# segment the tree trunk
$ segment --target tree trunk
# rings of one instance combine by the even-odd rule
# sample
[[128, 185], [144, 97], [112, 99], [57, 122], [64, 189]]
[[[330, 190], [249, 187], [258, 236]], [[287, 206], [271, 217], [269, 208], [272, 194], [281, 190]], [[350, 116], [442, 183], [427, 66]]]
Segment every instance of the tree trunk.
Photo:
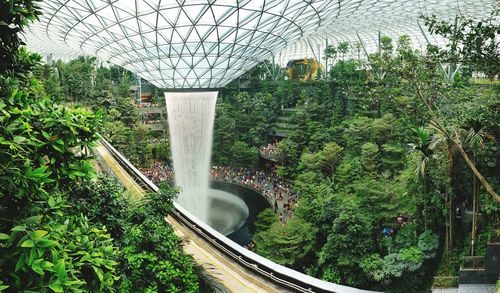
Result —
[[484, 178], [477, 169], [466, 153], [463, 149], [461, 145], [461, 144], [455, 142], [455, 144], [464, 159], [469, 167], [477, 178], [485, 188], [488, 193], [498, 202], [500, 202], [500, 196], [495, 192], [493, 190], [486, 180]]
[[[479, 222], [479, 187], [477, 183], [476, 176], [474, 176], [473, 185], [473, 211], [472, 224], [471, 251], [471, 255], [474, 256], [477, 240], [477, 234]], [[476, 156], [474, 152], [473, 159], [474, 165], [476, 162]]]
[[[450, 235], [449, 231], [450, 227], [450, 221], [449, 223], [448, 213], [445, 213], [445, 255], [448, 255], [449, 250], [450, 246], [450, 240], [449, 235]], [[447, 192], [445, 195], [445, 207], [448, 208], [449, 195]]]
[[476, 178], [474, 175], [473, 182], [472, 201], [473, 201], [472, 214], [472, 222], [471, 241], [471, 256], [474, 256], [475, 250], [474, 252], [475, 244], [475, 235], [476, 227], [475, 229], [476, 221], [476, 195], [475, 197], [476, 189]]
[[420, 86], [417, 83], [417, 94], [420, 99], [424, 102], [434, 120], [437, 124], [444, 132], [447, 138], [451, 140], [457, 148], [469, 167], [477, 178], [485, 188], [488, 193], [498, 202], [500, 202], [500, 197], [492, 188], [489, 184], [480, 173], [470, 159], [460, 143], [454, 140], [451, 136], [441, 124], [438, 120], [438, 118], [434, 112], [431, 105], [430, 101], [425, 99], [422, 93]]
[[424, 210], [423, 214], [424, 218], [424, 231], [428, 230], [427, 229], [427, 194], [426, 181], [425, 178], [423, 182], [424, 184]]
[[453, 214], [454, 210], [453, 209], [453, 166], [454, 160], [452, 150], [452, 146], [450, 141], [447, 141], [448, 164], [448, 174], [449, 178], [450, 190], [451, 191], [448, 196], [448, 213], [447, 218], [448, 216], [449, 230], [448, 229], [449, 237], [449, 249], [451, 250], [453, 247], [453, 231], [454, 227]]
[[453, 249], [453, 230], [454, 226], [453, 215], [453, 207], [451, 194], [450, 193], [449, 206], [449, 222], [450, 224], [449, 233], [450, 249]]

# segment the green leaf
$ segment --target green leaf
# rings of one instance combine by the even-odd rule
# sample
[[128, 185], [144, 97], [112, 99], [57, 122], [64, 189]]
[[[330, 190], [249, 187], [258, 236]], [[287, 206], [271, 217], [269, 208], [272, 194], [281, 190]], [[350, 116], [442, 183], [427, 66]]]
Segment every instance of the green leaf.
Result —
[[44, 272], [42, 268], [37, 264], [36, 265], [32, 265], [32, 267], [31, 267], [33, 271], [34, 271], [40, 275], [42, 275], [43, 277], [44, 273]]
[[15, 144], [16, 143], [19, 144], [24, 143], [27, 139], [25, 137], [19, 136], [14, 136], [13, 140]]
[[47, 170], [48, 166], [42, 166], [32, 171], [31, 176], [32, 177], [43, 177], [46, 170]]
[[52, 136], [50, 134], [42, 130], [42, 134], [44, 138], [48, 139]]
[[45, 239], [41, 239], [37, 242], [37, 246], [43, 248], [54, 246], [57, 242], [56, 242], [52, 240]]
[[106, 246], [104, 250], [105, 254], [108, 255], [112, 254], [113, 250], [113, 248], [110, 244], [109, 246]]
[[60, 284], [54, 283], [53, 283], [49, 285], [50, 290], [51, 289], [55, 292], [63, 292], [63, 288]]
[[10, 236], [10, 235], [4, 233], [0, 233], [0, 240], [8, 240]]
[[64, 153], [65, 150], [63, 149], [65, 148], [57, 144], [51, 144], [52, 147], [56, 150], [61, 153]]
[[26, 254], [24, 253], [23, 252], [16, 263], [15, 269], [16, 273], [25, 263], [26, 259]]
[[42, 268], [46, 270], [54, 266], [55, 265], [48, 261], [43, 261], [40, 265]]
[[103, 273], [101, 269], [97, 267], [93, 266], [92, 267], [97, 275], [100, 281], [102, 282], [103, 280]]
[[32, 247], [29, 254], [28, 265], [31, 265], [33, 262], [36, 256], [36, 248]]
[[29, 240], [25, 240], [21, 245], [21, 247], [29, 248], [30, 247], [34, 247], [34, 243], [33, 241], [28, 239]]
[[26, 227], [24, 226], [15, 226], [15, 227], [10, 230], [12, 231], [26, 231]]
[[55, 264], [54, 269], [57, 272], [58, 278], [60, 281], [64, 281], [66, 279], [66, 275], [65, 264], [63, 259], [61, 259]]
[[53, 197], [49, 197], [48, 202], [49, 205], [52, 209], [56, 204], [56, 203]]
[[[37, 216], [33, 216], [28, 218], [24, 220], [24, 222], [26, 225], [39, 224], [43, 216], [39, 215]], [[14, 230], [17, 231], [27, 231], [25, 230]]]
[[85, 173], [75, 170], [71, 170], [70, 173], [70, 175], [73, 175], [79, 177], [85, 177], [86, 175]]
[[33, 240], [39, 240], [44, 236], [48, 234], [48, 231], [42, 230], [35, 230], [35, 231], [30, 234], [32, 235], [30, 235]]

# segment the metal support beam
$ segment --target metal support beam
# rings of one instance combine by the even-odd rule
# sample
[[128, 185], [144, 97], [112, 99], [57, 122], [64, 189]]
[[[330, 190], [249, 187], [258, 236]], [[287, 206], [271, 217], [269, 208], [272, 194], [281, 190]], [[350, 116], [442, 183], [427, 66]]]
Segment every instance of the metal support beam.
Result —
[[[431, 45], [431, 43], [428, 38], [426, 34], [419, 21], [417, 21], [417, 26], [418, 24], [419, 29], [421, 32], [428, 45]], [[440, 66], [445, 76], [445, 78], [448, 78], [448, 73], [445, 67], [442, 63], [439, 63]]]
[[308, 42], [309, 47], [311, 50], [314, 58], [318, 63], [319, 64], [320, 64], [318, 59], [314, 51], [314, 49], [309, 39], [307, 39], [307, 44]]
[[369, 60], [369, 56], [367, 51], [362, 40], [361, 39], [357, 31], [356, 34], [360, 43], [361, 47], [362, 47], [366, 57], [368, 61], [369, 62], [370, 62]]

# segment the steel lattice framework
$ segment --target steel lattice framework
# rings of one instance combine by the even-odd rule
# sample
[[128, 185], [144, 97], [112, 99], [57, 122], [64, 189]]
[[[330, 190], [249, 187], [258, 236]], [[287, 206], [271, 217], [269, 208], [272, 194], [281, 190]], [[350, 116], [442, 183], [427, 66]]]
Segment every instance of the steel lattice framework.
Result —
[[[418, 16], [432, 14], [452, 18], [458, 14], [478, 17], [486, 15], [498, 4], [497, 0], [162, 0], [46, 0], [41, 4], [44, 13], [39, 22], [35, 23], [25, 35], [30, 49], [59, 57], [64, 56], [91, 55], [125, 68], [160, 87], [175, 88], [213, 88], [222, 87], [248, 70], [257, 63], [279, 53], [280, 61], [285, 64], [287, 60], [308, 57], [320, 59], [326, 44], [335, 44], [341, 41], [361, 44], [368, 52], [377, 47], [378, 32], [397, 38], [405, 33], [412, 38], [414, 45], [424, 47], [426, 42], [423, 30], [418, 26]], [[429, 37], [435, 43], [441, 44], [442, 40]]]
[[176, 88], [214, 88], [223, 86], [248, 70], [257, 63], [269, 57], [272, 53], [285, 47], [292, 42], [319, 29], [335, 13], [336, 7], [331, 0], [304, 1], [300, 0], [248, 0], [244, 1], [214, 0], [69, 0], [45, 0], [42, 5], [44, 13], [40, 22], [31, 26], [30, 32], [26, 34], [27, 42], [31, 49], [60, 56], [65, 54], [74, 55], [82, 54], [93, 55], [134, 72], [159, 87]]
[[400, 36], [405, 35], [410, 37], [413, 47], [424, 51], [429, 43], [443, 47], [447, 42], [442, 38], [429, 34], [420, 17], [422, 15], [428, 16], [435, 15], [441, 19], [453, 22], [456, 16], [464, 16], [479, 19], [489, 16], [495, 8], [500, 8], [500, 2], [496, 0], [345, 0], [339, 1], [337, 12], [331, 19], [330, 23], [321, 30], [290, 45], [276, 54], [282, 64], [294, 59], [311, 58], [322, 59], [324, 50], [327, 45], [338, 45], [341, 41], [350, 43], [349, 57], [366, 59], [366, 53], [372, 53], [378, 50], [379, 35], [390, 36], [395, 44]]

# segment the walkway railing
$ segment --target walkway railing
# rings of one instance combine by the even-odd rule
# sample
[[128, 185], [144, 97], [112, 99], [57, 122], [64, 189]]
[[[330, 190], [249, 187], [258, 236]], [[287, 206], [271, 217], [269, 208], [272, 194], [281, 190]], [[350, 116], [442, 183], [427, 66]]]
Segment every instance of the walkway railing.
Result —
[[274, 161], [272, 162], [276, 162], [278, 161], [278, 157], [277, 156], [273, 154], [267, 153], [259, 149], [259, 153], [261, 157], [267, 160]]
[[[296, 292], [328, 292], [351, 293], [373, 292], [327, 282], [301, 273], [273, 262], [240, 246], [212, 228], [199, 220], [175, 202], [172, 216], [185, 225], [192, 231], [205, 240], [213, 245], [218, 251], [250, 271], [267, 279], [277, 284]], [[125, 170], [140, 184], [147, 190], [157, 192], [159, 188], [146, 177], [110, 144], [106, 140], [102, 139], [102, 143]]]
[[273, 203], [271, 199], [267, 197], [263, 194], [262, 190], [254, 188], [253, 187], [242, 184], [241, 184], [239, 180], [231, 179], [223, 179], [211, 177], [210, 180], [211, 182], [215, 182], [228, 183], [235, 184], [241, 187], [246, 188], [255, 192], [259, 194], [264, 198], [265, 198], [268, 203], [272, 206], [273, 206]]

